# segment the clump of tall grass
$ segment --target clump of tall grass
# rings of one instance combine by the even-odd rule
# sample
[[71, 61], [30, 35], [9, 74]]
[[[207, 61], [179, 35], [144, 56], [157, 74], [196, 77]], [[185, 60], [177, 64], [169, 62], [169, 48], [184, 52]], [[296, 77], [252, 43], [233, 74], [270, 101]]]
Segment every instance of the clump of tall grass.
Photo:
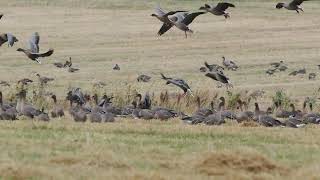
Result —
[[273, 105], [277, 104], [281, 107], [285, 109], [289, 108], [289, 106], [291, 102], [291, 100], [289, 96], [282, 90], [277, 90], [275, 94], [272, 98]]

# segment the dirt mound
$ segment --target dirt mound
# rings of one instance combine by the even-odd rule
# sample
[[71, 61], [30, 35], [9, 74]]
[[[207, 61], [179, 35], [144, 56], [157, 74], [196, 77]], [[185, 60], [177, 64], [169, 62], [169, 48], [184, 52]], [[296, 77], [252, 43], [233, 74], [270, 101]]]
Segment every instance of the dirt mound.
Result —
[[255, 153], [213, 153], [209, 155], [197, 165], [197, 169], [202, 173], [212, 176], [222, 175], [226, 175], [232, 173], [241, 172], [255, 174], [265, 173], [269, 174], [270, 173], [275, 174], [284, 175], [288, 174], [288, 169], [282, 166], [277, 164], [263, 156]]

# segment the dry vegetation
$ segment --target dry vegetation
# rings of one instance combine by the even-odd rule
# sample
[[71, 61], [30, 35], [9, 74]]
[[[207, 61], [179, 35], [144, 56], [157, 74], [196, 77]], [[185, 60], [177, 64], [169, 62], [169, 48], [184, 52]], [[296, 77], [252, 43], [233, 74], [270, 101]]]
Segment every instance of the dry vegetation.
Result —
[[[320, 55], [320, 26], [319, 22], [320, 2], [311, 1], [304, 4], [305, 13], [298, 15], [293, 12], [274, 9], [275, 1], [233, 1], [238, 7], [231, 10], [231, 19], [226, 21], [222, 18], [209, 15], [200, 16], [191, 27], [196, 32], [188, 39], [184, 39], [183, 33], [174, 29], [161, 38], [155, 35], [161, 23], [149, 16], [156, 1], [100, 0], [59, 0], [55, 1], [37, 0], [1, 0], [0, 5], [5, 16], [0, 22], [1, 32], [11, 32], [21, 40], [15, 45], [23, 48], [32, 32], [37, 31], [41, 34], [41, 49], [54, 48], [56, 52], [41, 65], [30, 62], [13, 48], [1, 47], [0, 52], [0, 80], [8, 80], [14, 82], [25, 77], [36, 79], [34, 72], [57, 79], [47, 88], [63, 99], [68, 87], [79, 87], [88, 92], [97, 91], [119, 96], [133, 91], [144, 92], [149, 91], [159, 95], [160, 91], [181, 92], [174, 87], [164, 85], [159, 76], [159, 72], [186, 79], [192, 88], [206, 100], [218, 94], [225, 96], [224, 89], [217, 89], [215, 83], [199, 72], [199, 68], [205, 60], [211, 63], [220, 63], [223, 55], [233, 59], [241, 66], [238, 72], [226, 72], [234, 84], [234, 93], [263, 89], [267, 92], [259, 101], [263, 102], [262, 108], [269, 106], [276, 91], [282, 89], [294, 102], [299, 103], [307, 96], [317, 96], [319, 77], [314, 81], [307, 80], [307, 76], [288, 77], [289, 71], [302, 67], [307, 68], [307, 72], [318, 72], [317, 66]], [[231, 122], [221, 127], [190, 126], [183, 124], [178, 120], [170, 122], [120, 120], [113, 124], [75, 124], [68, 118], [48, 123], [28, 121], [0, 122], [0, 175], [5, 179], [100, 179], [104, 177], [115, 179], [202, 179], [212, 176], [223, 179], [319, 179], [319, 142], [316, 138], [320, 135], [318, 126], [308, 126], [303, 129], [264, 128], [248, 123], [238, 125]], [[167, 9], [188, 9], [196, 10], [204, 1], [173, 1], [165, 0], [160, 3]], [[270, 77], [264, 73], [270, 62], [274, 62], [284, 60], [289, 67], [288, 71]], [[80, 72], [72, 74], [53, 67], [52, 63], [65, 61], [69, 56], [73, 57], [75, 66], [81, 68]], [[147, 74], [153, 77], [151, 83], [136, 83], [136, 77], [140, 74]], [[105, 89], [94, 89], [93, 84], [97, 81], [107, 82]], [[12, 94], [14, 87], [8, 88], [1, 87], [5, 94]], [[117, 63], [121, 66], [121, 72], [112, 71], [112, 66]]]

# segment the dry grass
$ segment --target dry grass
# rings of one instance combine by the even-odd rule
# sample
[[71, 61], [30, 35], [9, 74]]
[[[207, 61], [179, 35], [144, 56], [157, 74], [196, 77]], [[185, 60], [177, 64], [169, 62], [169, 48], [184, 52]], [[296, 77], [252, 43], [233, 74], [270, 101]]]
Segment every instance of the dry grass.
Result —
[[[106, 93], [115, 95], [121, 105], [130, 100], [124, 96], [137, 92], [154, 92], [157, 99], [161, 92], [169, 91], [174, 94], [181, 93], [175, 87], [165, 86], [158, 73], [184, 78], [201, 98], [203, 105], [207, 105], [215, 96], [226, 95], [225, 89], [217, 89], [216, 84], [198, 71], [205, 60], [211, 63], [221, 63], [221, 55], [233, 59], [241, 66], [239, 71], [226, 73], [232, 80], [234, 87], [233, 94], [243, 95], [259, 88], [267, 92], [260, 100], [262, 108], [269, 106], [276, 91], [281, 90], [295, 103], [300, 103], [307, 95], [316, 99], [319, 80], [309, 81], [306, 76], [289, 77], [288, 72], [305, 66], [308, 72], [318, 72], [317, 66], [320, 55], [319, 1], [304, 2], [305, 13], [298, 15], [293, 12], [274, 9], [275, 1], [234, 1], [238, 7], [231, 10], [231, 19], [227, 21], [220, 17], [215, 17], [208, 14], [199, 17], [191, 26], [195, 33], [185, 40], [182, 33], [174, 29], [161, 38], [155, 35], [161, 24], [155, 19], [150, 17], [155, 1], [99, 0], [95, 1], [73, 0], [42, 1], [36, 0], [2, 0], [0, 4], [5, 17], [0, 21], [1, 31], [14, 33], [20, 40], [14, 48], [0, 47], [0, 80], [8, 80], [13, 83], [25, 77], [36, 79], [35, 72], [57, 79], [46, 90], [54, 92], [60, 99], [64, 99], [67, 88], [80, 86], [86, 92]], [[47, 123], [25, 121], [0, 123], [0, 174], [5, 179], [174, 179], [207, 179], [209, 174], [222, 179], [319, 179], [319, 143], [316, 137], [320, 136], [318, 126], [309, 126], [304, 129], [261, 128], [250, 122], [238, 125], [231, 122], [221, 127], [191, 126], [183, 124], [178, 120], [168, 122], [124, 120], [111, 124], [77, 124], [66, 118]], [[41, 52], [51, 47], [55, 49], [54, 55], [38, 65], [26, 60], [23, 55], [15, 51], [15, 47], [26, 47], [27, 38], [36, 30], [41, 34]], [[165, 0], [160, 3], [167, 9], [189, 9], [196, 10], [205, 1], [173, 1]], [[70, 74], [64, 70], [54, 68], [51, 62], [64, 62], [70, 55], [73, 59], [75, 66], [81, 69], [78, 73]], [[268, 76], [263, 72], [269, 67], [268, 63], [284, 60], [289, 67], [289, 71]], [[152, 75], [151, 83], [136, 83], [136, 77], [141, 74]], [[168, 106], [190, 111], [196, 107], [193, 103], [189, 108], [175, 105], [174, 99], [170, 99]], [[0, 87], [5, 95], [14, 96], [15, 87], [8, 88]], [[93, 89], [93, 84], [98, 81], [102, 81], [108, 84], [105, 88]], [[121, 66], [121, 72], [112, 71], [112, 66], [117, 63]], [[195, 101], [190, 97], [183, 100], [183, 103]], [[234, 102], [236, 98], [231, 97], [229, 102]], [[30, 88], [30, 95], [35, 87]]]

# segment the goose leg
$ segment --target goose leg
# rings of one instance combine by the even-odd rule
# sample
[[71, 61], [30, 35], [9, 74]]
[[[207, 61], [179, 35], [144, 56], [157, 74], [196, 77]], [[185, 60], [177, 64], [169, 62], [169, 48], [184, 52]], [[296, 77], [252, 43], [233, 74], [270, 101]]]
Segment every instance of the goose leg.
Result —
[[187, 38], [187, 32], [185, 30], [185, 38]]
[[296, 12], [299, 14], [299, 10], [297, 8]]

